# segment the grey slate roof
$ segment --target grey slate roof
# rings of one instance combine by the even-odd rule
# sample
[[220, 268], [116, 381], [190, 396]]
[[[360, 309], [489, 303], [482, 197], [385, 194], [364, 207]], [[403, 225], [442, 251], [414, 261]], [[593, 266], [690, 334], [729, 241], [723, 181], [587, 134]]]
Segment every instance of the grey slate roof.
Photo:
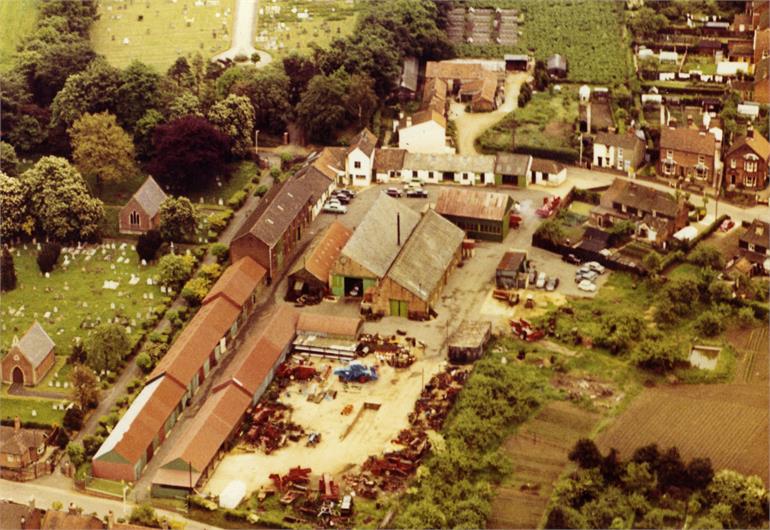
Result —
[[598, 132], [593, 143], [619, 147], [630, 150], [636, 149], [642, 142], [639, 138], [632, 134], [621, 134], [606, 132]]
[[419, 61], [417, 57], [405, 57], [403, 64], [400, 86], [414, 92], [417, 90], [419, 66]]
[[39, 323], [36, 321], [19, 341], [17, 346], [27, 359], [29, 360], [33, 367], [37, 367], [45, 358], [52, 349], [54, 348], [55, 344]]
[[153, 178], [152, 176], [149, 176], [138, 190], [135, 192], [134, 197], [144, 210], [150, 217], [154, 217], [158, 212], [161, 204], [167, 197], [167, 195]]
[[415, 153], [407, 152], [404, 158], [404, 169], [409, 170], [421, 170], [443, 172], [463, 172], [486, 173], [493, 173], [495, 169], [495, 155], [470, 155], [448, 154], [433, 154]]
[[531, 164], [532, 156], [520, 154], [504, 153], [501, 152], [496, 154], [495, 174], [506, 175], [526, 176]]
[[400, 219], [401, 246], [403, 246], [420, 220], [420, 214], [398, 201], [382, 193], [369, 210], [348, 241], [341, 253], [381, 278], [385, 275], [401, 249], [397, 242], [397, 214]]
[[465, 238], [464, 231], [430, 209], [423, 217], [395, 260], [387, 276], [422, 300], [426, 302], [441, 281], [443, 276], [450, 265], [455, 254]]

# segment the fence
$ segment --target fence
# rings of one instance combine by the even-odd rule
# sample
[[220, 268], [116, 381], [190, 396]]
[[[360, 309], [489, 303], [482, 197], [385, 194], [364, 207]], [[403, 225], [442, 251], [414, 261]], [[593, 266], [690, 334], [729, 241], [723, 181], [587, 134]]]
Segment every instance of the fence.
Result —
[[644, 270], [632, 263], [625, 263], [613, 258], [613, 256], [606, 256], [598, 252], [578, 247], [573, 247], [560, 243], [556, 243], [541, 236], [536, 233], [532, 235], [532, 245], [564, 256], [572, 253], [582, 261], [595, 261], [612, 270], [632, 273], [640, 275], [646, 274]]

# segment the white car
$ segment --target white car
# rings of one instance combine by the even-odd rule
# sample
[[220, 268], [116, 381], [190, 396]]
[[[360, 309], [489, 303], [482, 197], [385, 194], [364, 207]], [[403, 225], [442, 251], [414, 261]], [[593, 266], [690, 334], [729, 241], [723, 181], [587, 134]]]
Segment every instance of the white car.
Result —
[[577, 287], [581, 290], [589, 292], [595, 292], [597, 289], [596, 285], [590, 281], [586, 279], [584, 279], [579, 283]]
[[583, 264], [584, 267], [589, 267], [587, 268], [598, 273], [599, 274], [603, 274], [606, 270], [604, 266], [599, 263], [595, 261], [591, 261]]
[[536, 284], [536, 288], [540, 289], [544, 288], [546, 281], [546, 275], [544, 272], [540, 272], [537, 277]]
[[334, 202], [330, 201], [325, 204], [323, 208], [323, 212], [332, 213], [338, 213], [345, 214], [347, 211], [347, 207], [338, 202]]

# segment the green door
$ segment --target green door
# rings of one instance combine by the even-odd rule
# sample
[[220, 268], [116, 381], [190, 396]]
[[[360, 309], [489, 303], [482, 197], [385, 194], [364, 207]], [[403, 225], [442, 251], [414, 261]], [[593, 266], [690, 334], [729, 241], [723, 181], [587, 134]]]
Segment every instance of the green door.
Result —
[[394, 299], [390, 299], [390, 315], [393, 316], [408, 317], [408, 303], [405, 301]]

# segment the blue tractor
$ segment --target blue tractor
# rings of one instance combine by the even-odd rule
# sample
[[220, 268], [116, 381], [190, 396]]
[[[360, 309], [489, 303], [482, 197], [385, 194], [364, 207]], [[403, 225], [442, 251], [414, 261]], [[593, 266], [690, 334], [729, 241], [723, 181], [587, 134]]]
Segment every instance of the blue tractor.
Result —
[[333, 373], [339, 377], [342, 382], [352, 382], [356, 381], [360, 383], [364, 383], [370, 381], [377, 380], [378, 376], [375, 367], [369, 367], [359, 363], [351, 363], [345, 367], [337, 369]]

